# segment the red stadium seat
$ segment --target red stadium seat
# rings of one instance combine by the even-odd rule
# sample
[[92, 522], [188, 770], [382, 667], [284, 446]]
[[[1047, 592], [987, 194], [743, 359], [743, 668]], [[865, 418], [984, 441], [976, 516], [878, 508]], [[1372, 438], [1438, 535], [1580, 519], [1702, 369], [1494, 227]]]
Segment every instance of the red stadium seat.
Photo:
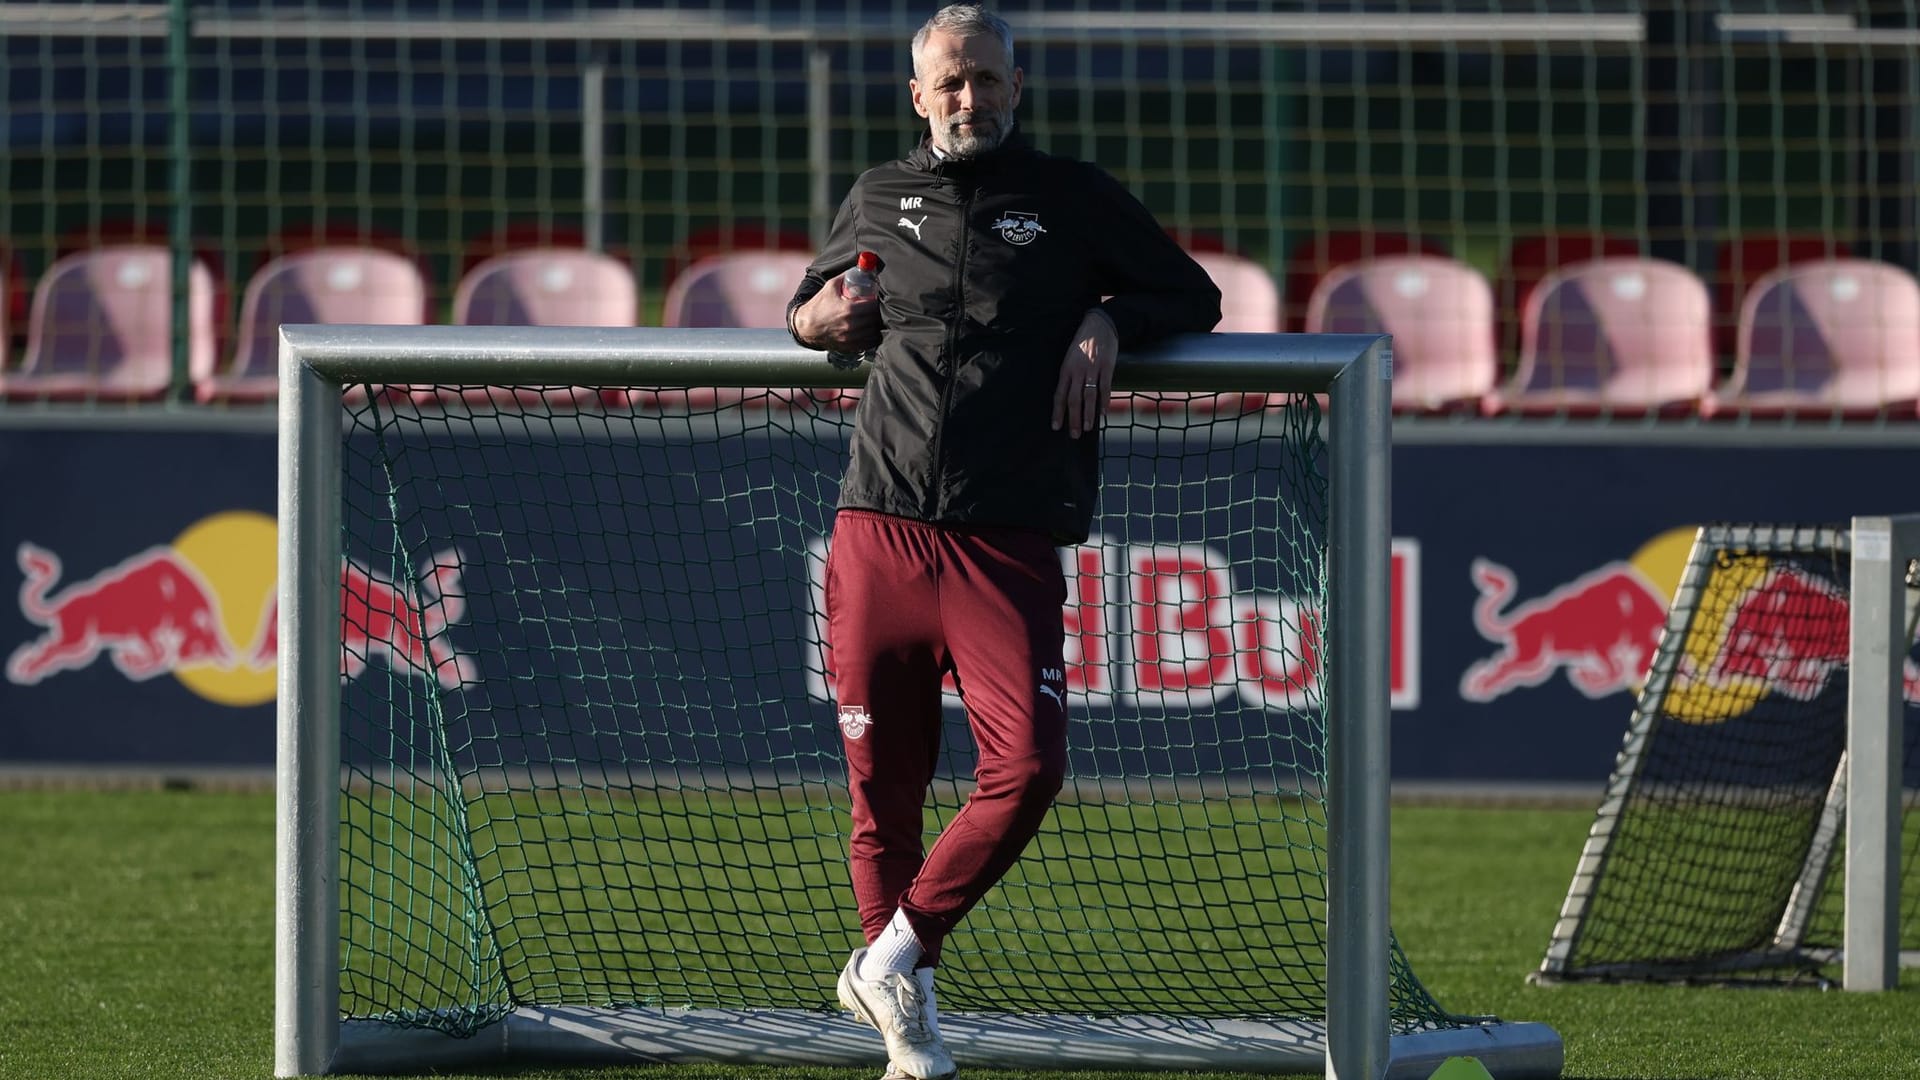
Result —
[[1713, 370], [1710, 305], [1705, 284], [1682, 265], [1646, 258], [1606, 258], [1568, 266], [1551, 274], [1537, 287], [1522, 317], [1522, 347], [1517, 371], [1507, 386], [1487, 396], [1484, 411], [1576, 415], [1696, 412], [1712, 386]]
[[1306, 317], [1306, 331], [1337, 333], [1388, 333], [1393, 335], [1392, 406], [1401, 412], [1444, 411], [1474, 408], [1497, 386], [1498, 369], [1492, 289], [1485, 277], [1468, 265], [1442, 256], [1406, 255], [1347, 264], [1326, 275], [1310, 299]]
[[[41, 279], [34, 293], [25, 354], [19, 371], [0, 372], [0, 396], [15, 399], [89, 400], [151, 400], [163, 397], [171, 386], [173, 340], [172, 255], [165, 246], [129, 244], [73, 253], [58, 259]], [[196, 259], [190, 267], [188, 347], [190, 371], [198, 373], [212, 369], [216, 349], [214, 328], [215, 282], [211, 271]]]
[[1821, 415], [1861, 418], [1891, 414], [1911, 418], [1920, 404], [1920, 283], [1903, 269], [1873, 260], [1841, 259], [1795, 264], [1768, 273], [1747, 293], [1740, 316], [1735, 369], [1728, 383], [1706, 406], [1709, 414], [1754, 416]]

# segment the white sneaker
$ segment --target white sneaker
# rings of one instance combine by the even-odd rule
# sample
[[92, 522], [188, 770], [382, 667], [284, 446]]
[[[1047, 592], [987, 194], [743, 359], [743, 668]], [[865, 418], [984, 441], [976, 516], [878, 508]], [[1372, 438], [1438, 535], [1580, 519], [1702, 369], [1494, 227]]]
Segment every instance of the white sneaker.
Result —
[[890, 972], [871, 980], [860, 977], [859, 967], [868, 950], [864, 947], [855, 950], [838, 978], [838, 1001], [860, 1020], [876, 1028], [884, 1038], [890, 1057], [888, 1075], [882, 1080], [892, 1080], [896, 1073], [906, 1080], [951, 1080], [957, 1073], [956, 1065], [941, 1041], [934, 1018], [935, 1011], [926, 985], [919, 976]]
[[[934, 969], [929, 967], [914, 968], [914, 973], [921, 984], [925, 994], [928, 1007], [927, 1012], [927, 1020], [937, 1038], [940, 1034], [937, 1005], [934, 987]], [[890, 1061], [886, 1071], [879, 1080], [915, 1080]]]

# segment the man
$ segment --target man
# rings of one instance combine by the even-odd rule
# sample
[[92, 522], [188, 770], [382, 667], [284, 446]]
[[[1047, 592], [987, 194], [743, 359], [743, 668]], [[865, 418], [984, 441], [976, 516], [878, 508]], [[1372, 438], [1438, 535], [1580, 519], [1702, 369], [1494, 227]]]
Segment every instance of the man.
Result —
[[[930, 131], [912, 155], [862, 174], [840, 208], [830, 236], [789, 305], [789, 329], [803, 347], [855, 354], [879, 346], [857, 415], [826, 574], [826, 609], [852, 803], [851, 877], [868, 946], [855, 951], [838, 979], [839, 1001], [886, 1037], [892, 1077], [940, 1080], [956, 1072], [938, 1030], [931, 976], [944, 938], [1013, 864], [1045, 818], [1067, 764], [1061, 566], [1055, 546], [1085, 541], [1096, 503], [1099, 428], [1118, 354], [1172, 333], [1209, 331], [1220, 317], [1220, 295], [1207, 275], [1111, 177], [1093, 165], [1052, 158], [1025, 145], [1014, 124], [1023, 84], [1006, 22], [975, 5], [944, 7], [913, 37], [911, 99]], [[975, 790], [929, 852], [922, 852], [922, 812], [941, 744], [941, 677], [953, 672], [978, 750]], [[878, 297], [846, 297], [841, 279], [863, 249], [879, 255]]]

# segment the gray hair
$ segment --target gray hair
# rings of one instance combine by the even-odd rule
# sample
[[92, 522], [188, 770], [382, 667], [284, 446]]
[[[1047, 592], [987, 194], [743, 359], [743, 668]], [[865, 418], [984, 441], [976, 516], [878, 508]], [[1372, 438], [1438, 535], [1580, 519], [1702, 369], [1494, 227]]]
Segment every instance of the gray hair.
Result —
[[1006, 65], [1009, 71], [1014, 67], [1014, 51], [1012, 30], [1006, 21], [983, 6], [973, 3], [954, 3], [940, 9], [916, 32], [911, 43], [911, 55], [915, 76], [919, 77], [922, 68], [921, 55], [927, 38], [936, 30], [962, 38], [983, 35], [991, 36], [998, 40], [1004, 50]]

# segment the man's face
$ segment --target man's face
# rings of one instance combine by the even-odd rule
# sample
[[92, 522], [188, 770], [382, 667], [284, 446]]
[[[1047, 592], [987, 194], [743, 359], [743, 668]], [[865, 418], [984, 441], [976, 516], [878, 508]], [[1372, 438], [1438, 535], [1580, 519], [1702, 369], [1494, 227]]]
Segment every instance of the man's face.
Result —
[[930, 32], [917, 59], [916, 77], [909, 82], [916, 113], [928, 119], [934, 143], [953, 158], [968, 159], [996, 148], [1013, 128], [1015, 108], [1019, 104], [1023, 72], [1017, 67], [1009, 71], [1000, 42], [991, 35], [956, 36], [942, 31]]

